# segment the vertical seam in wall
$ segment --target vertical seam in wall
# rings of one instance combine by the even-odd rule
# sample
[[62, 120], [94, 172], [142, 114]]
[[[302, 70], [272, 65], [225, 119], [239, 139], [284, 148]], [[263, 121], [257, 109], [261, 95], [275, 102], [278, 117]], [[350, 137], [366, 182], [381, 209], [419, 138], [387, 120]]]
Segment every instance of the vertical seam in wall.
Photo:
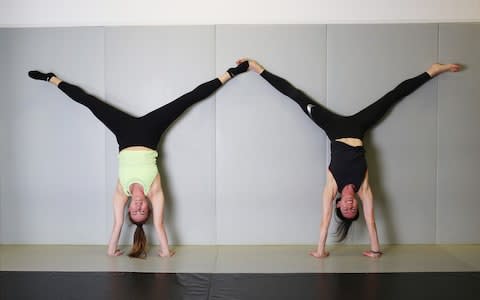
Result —
[[[4, 186], [5, 188], [4, 179], [4, 173], [6, 169], [4, 156], [5, 158], [8, 152], [5, 146], [1, 146], [0, 149], [0, 217], [1, 215], [0, 222], [0, 244], [6, 243], [4, 232], [6, 226], [3, 226], [2, 220], [4, 219], [2, 214], [4, 205], [3, 204]], [[7, 136], [8, 131], [7, 127], [9, 123], [5, 119], [4, 115], [5, 113], [5, 109], [0, 110], [0, 139], [3, 141], [11, 140]], [[7, 30], [3, 32], [8, 32]]]
[[[214, 218], [215, 222], [214, 226], [215, 236], [215, 244], [219, 243], [218, 242], [218, 235], [217, 202], [217, 93], [215, 93], [214, 98], [214, 113], [213, 122], [214, 132], [213, 130], [214, 138], [214, 158], [213, 162], [214, 164], [213, 173], [214, 171], [213, 177], [214, 199]], [[213, 39], [214, 43], [214, 77], [218, 69], [217, 68], [216, 54], [217, 50], [217, 41], [216, 37], [217, 33], [217, 25], [214, 25]]]
[[[325, 25], [325, 105], [328, 109], [328, 98], [329, 100], [328, 93], [328, 29], [329, 25]], [[328, 142], [328, 138], [325, 138], [325, 164], [326, 170], [328, 167], [328, 147], [329, 143]], [[326, 178], [325, 176], [325, 180], [326, 182]]]
[[[436, 119], [436, 137], [435, 146], [436, 144], [435, 163], [434, 169], [435, 175], [435, 189], [434, 200], [435, 222], [434, 230], [435, 244], [439, 243], [438, 242], [438, 206], [439, 184], [438, 180], [439, 146], [439, 111], [438, 82], [438, 78], [435, 82], [434, 91], [434, 97], [436, 101], [436, 109], [435, 113]], [[437, 54], [436, 60], [439, 61], [440, 41], [440, 25], [438, 22], [437, 27], [437, 51], [436, 56]]]
[[[2, 158], [6, 157], [6, 150], [3, 150], [7, 147], [0, 147], [0, 202], [0, 215], [3, 210], [3, 204], [2, 206], [3, 200], [2, 202], [4, 191], [3, 193], [4, 185], [4, 172], [5, 168], [4, 163], [4, 159]], [[0, 113], [0, 127], [1, 125], [0, 134], [0, 138], [3, 142], [7, 140], [6, 135], [6, 123], [4, 120], [3, 113]], [[0, 218], [0, 244], [4, 244], [4, 228], [7, 226], [2, 226], [2, 223]]]
[[[109, 211], [108, 198], [107, 188], [108, 184], [108, 175], [107, 177], [108, 169], [107, 146], [107, 135], [108, 133], [106, 128], [104, 126], [104, 184], [104, 198], [106, 202], [105, 230], [104, 235], [108, 237], [108, 230], [109, 224], [107, 223], [109, 218], [108, 211]], [[106, 28], [104, 25], [103, 30], [103, 78], [104, 94], [103, 96], [105, 100], [107, 96], [106, 71]]]

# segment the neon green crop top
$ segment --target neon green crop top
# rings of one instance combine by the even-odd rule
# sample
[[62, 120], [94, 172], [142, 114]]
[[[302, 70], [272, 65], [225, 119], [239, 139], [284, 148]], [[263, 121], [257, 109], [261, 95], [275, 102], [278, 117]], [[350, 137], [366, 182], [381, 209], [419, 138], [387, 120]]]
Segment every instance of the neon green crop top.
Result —
[[123, 150], [118, 154], [119, 164], [119, 180], [126, 195], [131, 196], [130, 189], [130, 185], [134, 183], [138, 183], [143, 186], [144, 194], [147, 195], [154, 180], [158, 173], [156, 161], [158, 154], [155, 150]]

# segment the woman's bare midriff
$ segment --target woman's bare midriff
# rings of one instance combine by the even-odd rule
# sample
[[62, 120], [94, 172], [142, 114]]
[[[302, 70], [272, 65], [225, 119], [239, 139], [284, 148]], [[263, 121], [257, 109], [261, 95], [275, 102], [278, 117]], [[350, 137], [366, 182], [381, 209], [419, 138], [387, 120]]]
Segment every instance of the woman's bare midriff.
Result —
[[353, 147], [362, 146], [363, 146], [363, 143], [361, 139], [355, 138], [338, 138], [340, 139], [336, 139], [336, 141], [341, 142]]
[[150, 151], [155, 150], [147, 147], [141, 146], [131, 146], [126, 148], [125, 148], [120, 151], [120, 152], [125, 151], [143, 151], [148, 150]]

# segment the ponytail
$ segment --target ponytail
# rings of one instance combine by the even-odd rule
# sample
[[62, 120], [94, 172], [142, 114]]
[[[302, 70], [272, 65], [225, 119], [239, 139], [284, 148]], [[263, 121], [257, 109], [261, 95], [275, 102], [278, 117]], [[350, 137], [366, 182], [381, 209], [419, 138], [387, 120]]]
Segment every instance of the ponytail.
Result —
[[132, 248], [129, 254], [128, 255], [129, 257], [145, 259], [147, 255], [146, 250], [146, 246], [147, 242], [145, 233], [143, 229], [143, 223], [136, 223], [130, 218], [131, 221], [137, 226], [134, 234], [134, 238]]

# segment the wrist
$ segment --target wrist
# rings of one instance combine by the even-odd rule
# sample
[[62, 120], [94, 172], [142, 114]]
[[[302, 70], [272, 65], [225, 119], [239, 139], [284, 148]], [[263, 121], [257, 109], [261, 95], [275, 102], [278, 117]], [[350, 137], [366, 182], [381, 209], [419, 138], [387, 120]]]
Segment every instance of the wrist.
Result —
[[123, 225], [123, 221], [114, 221], [113, 226], [114, 231], [120, 231], [122, 229]]
[[107, 254], [110, 255], [114, 255], [117, 249], [115, 248], [117, 247], [112, 248], [108, 247]]

